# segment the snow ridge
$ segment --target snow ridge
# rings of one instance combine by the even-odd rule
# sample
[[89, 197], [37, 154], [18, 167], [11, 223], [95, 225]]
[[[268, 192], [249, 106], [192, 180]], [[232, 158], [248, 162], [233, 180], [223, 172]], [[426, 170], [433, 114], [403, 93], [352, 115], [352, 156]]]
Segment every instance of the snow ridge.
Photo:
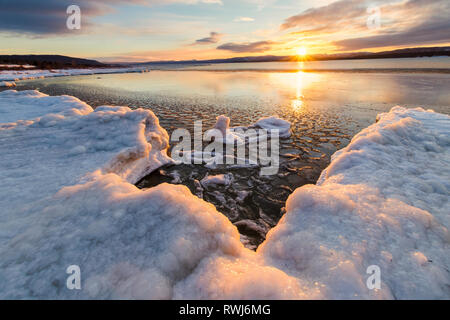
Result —
[[95, 68], [73, 69], [65, 69], [43, 70], [39, 69], [25, 70], [4, 70], [0, 72], [0, 80], [4, 83], [0, 82], [0, 86], [11, 86], [15, 86], [14, 81], [26, 80], [41, 79], [51, 77], [74, 76], [82, 75], [105, 74], [123, 73], [140, 72], [148, 72], [149, 70], [144, 67], [124, 67], [122, 68]]
[[[298, 188], [287, 200], [287, 213], [280, 224], [271, 230], [259, 252], [265, 256], [268, 262], [295, 276], [312, 279], [326, 285], [324, 292], [326, 297], [343, 299], [358, 298], [439, 299], [450, 298], [450, 275], [448, 267], [450, 263], [449, 241], [450, 211], [450, 116], [419, 109], [410, 110], [395, 106], [391, 111], [378, 116], [378, 121], [355, 136], [347, 147], [335, 153], [330, 164], [323, 172], [317, 184]], [[378, 265], [381, 270], [381, 289], [368, 295], [366, 268], [371, 265]]]

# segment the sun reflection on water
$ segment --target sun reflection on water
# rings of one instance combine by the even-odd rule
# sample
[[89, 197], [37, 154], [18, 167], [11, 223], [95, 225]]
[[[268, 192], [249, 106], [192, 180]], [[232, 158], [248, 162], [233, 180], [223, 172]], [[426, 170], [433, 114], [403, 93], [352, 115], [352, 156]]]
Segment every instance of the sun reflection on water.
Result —
[[[299, 111], [303, 106], [303, 101], [304, 95], [303, 97], [304, 81], [305, 73], [302, 71], [298, 71], [295, 75], [295, 86], [296, 94], [295, 99], [291, 100], [291, 105], [293, 110], [295, 111]], [[303, 62], [299, 62], [299, 69], [301, 70], [303, 67]]]

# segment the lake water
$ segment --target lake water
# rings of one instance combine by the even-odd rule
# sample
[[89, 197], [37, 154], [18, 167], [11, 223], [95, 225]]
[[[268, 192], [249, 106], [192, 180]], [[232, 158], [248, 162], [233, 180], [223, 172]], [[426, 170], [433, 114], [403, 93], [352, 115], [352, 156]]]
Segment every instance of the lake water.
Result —
[[[291, 63], [258, 63], [160, 66], [148, 73], [112, 74], [43, 79], [18, 82], [17, 89], [37, 89], [45, 93], [54, 95], [65, 94], [76, 96], [94, 107], [107, 104], [149, 108], [159, 117], [161, 125], [170, 132], [177, 128], [193, 129], [194, 120], [203, 120], [204, 129], [212, 127], [218, 115], [224, 114], [231, 118], [231, 126], [247, 126], [264, 116], [276, 115], [292, 122], [292, 137], [282, 141], [282, 160], [278, 176], [260, 177], [258, 169], [209, 169], [202, 166], [181, 165], [163, 169], [145, 178], [137, 184], [140, 188], [150, 187], [162, 182], [175, 182], [185, 184], [195, 193], [217, 206], [240, 230], [243, 242], [250, 248], [254, 248], [264, 239], [266, 231], [277, 223], [283, 212], [284, 202], [293, 189], [307, 183], [315, 183], [320, 173], [330, 161], [330, 156], [337, 150], [347, 145], [353, 136], [362, 129], [373, 123], [378, 113], [388, 111], [394, 106], [421, 107], [450, 115], [450, 58], [433, 58], [362, 60]], [[221, 173], [233, 173], [234, 181], [231, 187], [217, 187], [199, 192], [197, 182], [206, 176]], [[246, 198], [241, 200], [242, 191], [248, 192]]]
[[413, 71], [444, 71], [449, 68], [449, 57], [426, 57], [422, 58], [383, 59], [336, 60], [324, 61], [281, 62], [244, 63], [201, 64], [193, 65], [178, 65], [180, 69], [197, 70], [253, 70], [280, 71], [339, 71], [370, 71], [383, 70], [386, 72], [398, 70]]

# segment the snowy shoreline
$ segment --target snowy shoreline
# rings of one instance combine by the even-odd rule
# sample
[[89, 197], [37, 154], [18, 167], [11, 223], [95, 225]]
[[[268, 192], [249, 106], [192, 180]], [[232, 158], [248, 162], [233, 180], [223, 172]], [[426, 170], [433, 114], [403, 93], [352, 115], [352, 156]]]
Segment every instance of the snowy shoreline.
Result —
[[[450, 117], [430, 111], [397, 107], [378, 116], [378, 121], [355, 136], [349, 145], [335, 154], [316, 185], [306, 185], [295, 190], [287, 199], [287, 212], [255, 253], [241, 245], [236, 227], [212, 205], [194, 196], [185, 186], [164, 184], [142, 191], [133, 185], [141, 177], [171, 160], [167, 155], [168, 135], [150, 110], [105, 106], [94, 110], [84, 102], [69, 96], [51, 97], [36, 91], [7, 91], [0, 92], [0, 193], [0, 280], [0, 298], [7, 299], [299, 299], [450, 299], [450, 217]], [[82, 290], [67, 290], [65, 268], [74, 264], [81, 266]], [[381, 270], [381, 290], [368, 290], [366, 268], [377, 264]]]
[[125, 67], [123, 68], [94, 68], [72, 69], [65, 69], [43, 70], [38, 69], [26, 70], [4, 70], [0, 71], [0, 87], [12, 87], [16, 85], [16, 82], [23, 80], [27, 80], [40, 79], [52, 77], [77, 76], [82, 75], [107, 74], [122, 73], [126, 73], [149, 72], [148, 68], [142, 67]]

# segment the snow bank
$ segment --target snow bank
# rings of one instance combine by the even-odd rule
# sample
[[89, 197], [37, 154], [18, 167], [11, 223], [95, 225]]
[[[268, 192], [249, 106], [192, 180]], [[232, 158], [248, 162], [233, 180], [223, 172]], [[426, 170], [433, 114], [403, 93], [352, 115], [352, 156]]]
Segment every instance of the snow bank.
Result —
[[[379, 121], [356, 136], [348, 147], [337, 153], [317, 184], [299, 188], [288, 198], [286, 214], [256, 253], [244, 248], [234, 225], [213, 206], [194, 196], [184, 186], [164, 184], [141, 191], [131, 184], [142, 175], [171, 160], [165, 154], [168, 138], [151, 111], [139, 109], [133, 111], [126, 107], [100, 107], [94, 111], [81, 101], [70, 97], [49, 97], [34, 91], [23, 92], [7, 91], [0, 95], [0, 139], [0, 298], [112, 299], [167, 299], [229, 299], [420, 298], [450, 298], [448, 211], [450, 132], [449, 117], [431, 112], [398, 108], [380, 116]], [[66, 268], [77, 264], [81, 271], [82, 290], [68, 290]], [[368, 290], [366, 268], [370, 265], [381, 267], [381, 290]], [[223, 182], [226, 177], [208, 177]]]
[[171, 161], [166, 152], [168, 145], [168, 136], [165, 130], [160, 127], [158, 120], [151, 111], [141, 109], [133, 111], [126, 107], [99, 107], [95, 111], [88, 105], [71, 96], [51, 97], [36, 91], [21, 91], [8, 90], [0, 93], [0, 120], [5, 123], [0, 123], [0, 146], [2, 153], [0, 160], [0, 190], [2, 194], [0, 198], [0, 206], [5, 212], [0, 218], [0, 222], [12, 219], [11, 213], [28, 206], [33, 202], [52, 195], [62, 187], [75, 184], [87, 175], [113, 172], [131, 183], [160, 166]]
[[[387, 113], [379, 115], [378, 122], [356, 135], [348, 146], [334, 155], [331, 164], [322, 174], [317, 184], [298, 188], [287, 200], [287, 213], [279, 224], [268, 233], [267, 240], [257, 251], [265, 257], [267, 263], [280, 268], [293, 276], [317, 282], [325, 287], [321, 290], [327, 298], [388, 298], [409, 299], [450, 298], [450, 251], [449, 245], [450, 207], [449, 203], [450, 175], [450, 117], [421, 109], [410, 110], [397, 107]], [[366, 284], [368, 265], [378, 265], [381, 270], [381, 289], [376, 292], [368, 290]]]
[[[0, 94], [0, 108], [9, 122], [0, 124], [0, 240], [0, 298], [108, 299], [112, 298], [135, 299], [191, 298], [208, 296], [223, 297], [236, 295], [234, 288], [241, 285], [240, 280], [225, 272], [222, 276], [231, 279], [233, 284], [219, 292], [211, 282], [210, 288], [215, 294], [201, 288], [193, 292], [191, 287], [209, 279], [204, 277], [215, 272], [207, 268], [228, 262], [237, 270], [244, 269], [253, 279], [245, 279], [246, 284], [260, 280], [250, 273], [250, 265], [258, 266], [262, 273], [267, 273], [266, 283], [260, 284], [259, 294], [256, 287], [249, 289], [253, 297], [286, 296], [284, 284], [298, 282], [280, 271], [261, 265], [255, 254], [243, 248], [236, 228], [211, 205], [193, 196], [186, 187], [164, 184], [145, 190], [140, 190], [130, 183], [170, 160], [165, 154], [168, 137], [151, 111], [139, 109], [133, 111], [126, 107], [99, 107], [95, 111], [79, 100], [69, 97], [50, 97], [35, 91], [5, 91]], [[82, 290], [68, 290], [66, 268], [71, 265], [79, 265], [81, 273]], [[270, 283], [273, 275], [280, 277], [280, 284]], [[27, 119], [10, 122], [20, 117]], [[54, 112], [40, 116], [47, 111]]]
[[5, 81], [0, 81], [0, 87], [15, 87], [16, 85], [17, 84], [13, 81], [9, 82]]
[[51, 77], [71, 76], [80, 75], [105, 74], [120, 73], [140, 72], [149, 71], [143, 67], [131, 67], [129, 68], [96, 68], [74, 69], [65, 69], [43, 70], [39, 69], [27, 70], [4, 70], [0, 71], [0, 81], [14, 81], [35, 79]]
[[27, 64], [22, 65], [16, 64], [0, 64], [0, 67], [7, 68], [20, 68], [18, 67], [27, 68], [33, 68], [36, 66]]
[[[0, 291], [2, 298], [56, 298], [60, 299], [85, 298], [165, 299], [173, 297], [173, 283], [187, 276], [204, 257], [215, 253], [234, 252], [239, 248], [239, 235], [232, 228], [225, 217], [215, 213], [211, 205], [193, 197], [186, 187], [163, 184], [151, 189], [141, 191], [114, 174], [108, 174], [85, 184], [63, 188], [47, 202], [38, 204], [28, 211], [27, 227], [2, 246], [1, 275]], [[66, 290], [66, 267], [76, 264], [80, 267], [82, 277], [82, 290]]]
[[0, 119], [2, 123], [14, 122], [18, 120], [32, 120], [35, 118], [42, 117], [48, 114], [57, 114], [63, 116], [86, 115], [94, 111], [93, 109], [85, 103], [74, 97], [68, 96], [62, 96], [52, 97], [34, 90], [29, 90], [17, 92], [16, 90], [8, 90], [0, 93]]

